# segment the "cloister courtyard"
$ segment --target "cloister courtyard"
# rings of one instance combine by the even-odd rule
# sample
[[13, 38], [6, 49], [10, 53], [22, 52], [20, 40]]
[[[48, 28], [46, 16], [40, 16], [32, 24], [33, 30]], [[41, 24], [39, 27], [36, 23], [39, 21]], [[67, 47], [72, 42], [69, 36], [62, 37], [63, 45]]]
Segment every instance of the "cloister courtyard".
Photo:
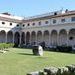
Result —
[[66, 53], [56, 52], [48, 51], [44, 51], [44, 55], [42, 57], [33, 55], [32, 50], [33, 49], [29, 49], [15, 48], [8, 48], [6, 53], [0, 53], [0, 75], [25, 75], [30, 72], [42, 70], [46, 67], [52, 66], [59, 67], [68, 65], [73, 64], [75, 64], [75, 54], [71, 53]]

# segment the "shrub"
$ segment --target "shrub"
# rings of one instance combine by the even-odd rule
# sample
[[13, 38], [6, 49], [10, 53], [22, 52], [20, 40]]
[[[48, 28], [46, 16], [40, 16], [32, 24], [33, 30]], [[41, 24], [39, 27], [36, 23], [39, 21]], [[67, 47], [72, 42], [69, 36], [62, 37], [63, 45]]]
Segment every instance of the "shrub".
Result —
[[72, 47], [70, 46], [57, 46], [57, 50], [61, 52], [71, 52], [72, 51]]
[[16, 43], [15, 42], [14, 47], [18, 47], [18, 44]]
[[10, 43], [0, 43], [0, 50], [3, 50], [14, 46], [14, 44]]

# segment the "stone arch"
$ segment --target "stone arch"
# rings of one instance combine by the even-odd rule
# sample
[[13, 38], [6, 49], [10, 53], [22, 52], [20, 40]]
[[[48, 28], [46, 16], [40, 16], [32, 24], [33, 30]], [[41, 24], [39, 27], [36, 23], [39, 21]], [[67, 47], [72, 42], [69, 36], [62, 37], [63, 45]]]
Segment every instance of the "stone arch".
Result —
[[65, 29], [61, 29], [59, 33], [59, 44], [62, 45], [67, 45], [67, 41], [68, 43], [67, 38], [67, 31]]
[[21, 44], [25, 44], [25, 32], [22, 32], [21, 37]]
[[51, 33], [51, 45], [56, 46], [57, 46], [58, 42], [57, 44], [57, 37], [58, 35], [57, 30], [52, 30]]
[[30, 32], [26, 32], [26, 45], [30, 43]]
[[36, 42], [36, 33], [37, 32], [33, 31], [31, 33], [31, 43], [34, 45]]
[[18, 45], [19, 45], [20, 41], [20, 33], [19, 32], [15, 32], [14, 39], [14, 43]]
[[37, 42], [38, 44], [42, 42], [43, 38], [42, 40], [42, 31], [38, 31], [37, 34]]
[[3, 30], [1, 30], [0, 33], [0, 41], [1, 43], [5, 43], [6, 41], [6, 32]]
[[49, 45], [49, 31], [47, 29], [45, 32], [44, 30], [44, 33], [43, 37], [44, 35], [43, 39], [45, 43], [45, 45]]
[[13, 32], [12, 31], [8, 31], [7, 36], [7, 42], [9, 43], [13, 43]]
[[69, 32], [68, 37], [69, 35], [69, 45], [71, 46], [75, 46], [75, 27], [74, 29], [70, 29]]

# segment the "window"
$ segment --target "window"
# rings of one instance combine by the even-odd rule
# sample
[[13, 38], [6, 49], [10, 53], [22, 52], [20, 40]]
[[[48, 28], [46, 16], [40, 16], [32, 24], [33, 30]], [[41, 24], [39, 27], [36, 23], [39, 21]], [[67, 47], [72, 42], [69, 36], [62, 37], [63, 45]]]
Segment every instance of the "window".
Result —
[[2, 24], [5, 24], [5, 22], [2, 22]]
[[34, 26], [35, 24], [36, 23], [31, 24]]
[[65, 19], [61, 19], [61, 22], [65, 22]]
[[55, 12], [54, 15], [57, 15], [57, 12]]
[[25, 26], [23, 23], [23, 28]]
[[9, 24], [12, 25], [12, 23]]
[[30, 26], [29, 22], [27, 25], [28, 26]]
[[75, 17], [73, 17], [72, 16], [71, 21], [75, 21]]
[[46, 21], [45, 20], [45, 24], [48, 24], [50, 22]]
[[17, 27], [19, 27], [19, 24], [17, 24]]
[[56, 20], [54, 18], [53, 23], [56, 23]]
[[41, 21], [37, 24], [41, 25]]

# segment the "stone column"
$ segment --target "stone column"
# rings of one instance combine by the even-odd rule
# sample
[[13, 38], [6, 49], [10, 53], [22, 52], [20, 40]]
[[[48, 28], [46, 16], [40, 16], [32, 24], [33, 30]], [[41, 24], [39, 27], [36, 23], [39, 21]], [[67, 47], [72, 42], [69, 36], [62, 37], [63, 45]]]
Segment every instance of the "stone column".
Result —
[[60, 38], [59, 40], [59, 34], [57, 34], [57, 44], [59, 47], [59, 42]]
[[30, 37], [29, 42], [31, 45], [31, 34], [30, 32]]
[[14, 40], [15, 40], [14, 37], [14, 32], [13, 35], [13, 45], [15, 43]]
[[51, 37], [52, 34], [50, 32], [50, 43], [52, 47], [52, 35]]
[[26, 34], [25, 36], [25, 46], [26, 44]]
[[37, 33], [36, 35], [36, 45], [37, 43]]
[[5, 42], [7, 43], [7, 32], [6, 34], [6, 38]]
[[59, 47], [60, 43], [59, 32], [57, 32], [57, 44]]
[[44, 40], [44, 33], [42, 31], [42, 43]]
[[21, 31], [20, 34], [19, 46], [21, 45]]
[[67, 47], [69, 44], [69, 35], [68, 37], [69, 31], [67, 31]]
[[51, 46], [51, 33], [49, 33], [49, 46]]

